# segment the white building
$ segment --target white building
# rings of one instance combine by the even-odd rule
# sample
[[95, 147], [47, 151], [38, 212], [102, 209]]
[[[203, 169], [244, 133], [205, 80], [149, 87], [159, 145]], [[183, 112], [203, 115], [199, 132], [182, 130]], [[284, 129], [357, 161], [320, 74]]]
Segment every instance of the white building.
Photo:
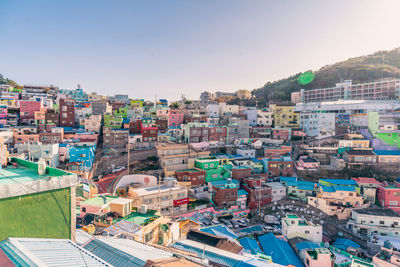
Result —
[[240, 148], [236, 150], [236, 154], [239, 155], [243, 156], [244, 157], [254, 158], [255, 157], [255, 153], [256, 153], [255, 149], [241, 148]]
[[87, 107], [83, 106], [75, 106], [75, 119], [76, 123], [79, 123], [81, 119], [86, 119], [89, 114], [92, 114], [92, 108], [91, 106]]
[[287, 214], [285, 218], [282, 218], [282, 232], [284, 236], [288, 239], [296, 237], [301, 237], [309, 240], [313, 242], [318, 243], [322, 242], [322, 226], [320, 225], [309, 223], [311, 222], [304, 221], [296, 215], [291, 214]]
[[206, 107], [207, 117], [212, 118], [219, 118], [219, 105], [217, 104], [208, 104]]
[[400, 236], [400, 217], [397, 213], [390, 209], [382, 208], [368, 208], [364, 209], [354, 209], [351, 214], [351, 216], [347, 224], [347, 228], [353, 232], [353, 233], [369, 237], [373, 235], [398, 236]]
[[41, 157], [49, 166], [53, 167], [57, 167], [59, 163], [59, 144], [44, 144], [40, 142], [37, 142], [28, 144], [27, 143], [21, 144], [15, 144], [14, 148], [16, 149], [18, 153], [27, 153], [30, 158], [30, 160], [34, 161], [38, 161]]
[[286, 196], [286, 187], [280, 183], [278, 182], [269, 182], [271, 183], [266, 183], [267, 186], [271, 187], [272, 202], [281, 200], [282, 199]]
[[321, 138], [329, 136], [335, 136], [335, 113], [322, 113], [306, 112], [302, 112], [300, 116], [300, 127], [307, 135], [312, 137]]
[[338, 100], [336, 101], [321, 102], [305, 103], [300, 103], [296, 104], [295, 109], [296, 112], [303, 112], [312, 111], [310, 112], [324, 111], [330, 113], [337, 113], [352, 114], [367, 113], [373, 111], [383, 112], [388, 111], [394, 110], [400, 107], [400, 101], [390, 100]]
[[140, 188], [132, 188], [128, 191], [132, 197], [134, 201], [134, 206], [141, 209], [147, 209], [156, 210], [160, 209], [162, 215], [169, 215], [177, 213], [186, 212], [187, 208], [188, 199], [187, 188], [179, 186], [175, 178], [169, 177], [164, 178], [165, 183], [161, 186], [157, 186]]
[[257, 115], [257, 126], [262, 126], [260, 127], [268, 126], [272, 126], [273, 122], [273, 112], [266, 111], [262, 110], [258, 110]]
[[83, 125], [85, 129], [86, 132], [92, 132], [99, 133], [99, 132], [101, 128], [101, 124], [102, 116], [100, 115], [90, 115], [90, 117], [82, 118], [80, 120], [80, 125]]
[[225, 103], [219, 103], [219, 114], [222, 115], [234, 115], [239, 114], [239, 106], [237, 105], [229, 105]]

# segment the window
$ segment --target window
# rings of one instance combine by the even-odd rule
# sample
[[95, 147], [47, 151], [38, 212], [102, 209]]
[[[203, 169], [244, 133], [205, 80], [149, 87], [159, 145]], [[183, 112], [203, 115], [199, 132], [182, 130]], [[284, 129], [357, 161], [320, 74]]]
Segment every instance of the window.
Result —
[[384, 221], [379, 221], [379, 224], [384, 224]]
[[82, 212], [86, 212], [86, 207], [82, 207]]

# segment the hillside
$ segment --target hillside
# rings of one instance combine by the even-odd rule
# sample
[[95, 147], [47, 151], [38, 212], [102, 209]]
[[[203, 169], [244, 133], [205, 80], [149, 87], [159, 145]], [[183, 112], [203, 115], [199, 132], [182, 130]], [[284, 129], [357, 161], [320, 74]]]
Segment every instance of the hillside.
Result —
[[310, 83], [304, 86], [299, 84], [297, 80], [301, 73], [293, 75], [287, 78], [265, 84], [262, 88], [256, 89], [252, 91], [252, 94], [256, 96], [258, 101], [265, 103], [269, 100], [276, 102], [283, 102], [290, 101], [290, 94], [303, 88], [308, 89], [320, 88], [333, 86], [342, 80], [353, 80], [353, 83], [363, 82], [382, 78], [391, 77], [400, 78], [400, 48], [388, 51], [380, 51], [371, 55], [352, 58], [345, 61], [325, 66], [314, 72], [315, 76], [314, 80]]
[[0, 85], [4, 84], [8, 85], [12, 85], [14, 87], [18, 87], [18, 84], [14, 81], [4, 77], [3, 76], [0, 72]]

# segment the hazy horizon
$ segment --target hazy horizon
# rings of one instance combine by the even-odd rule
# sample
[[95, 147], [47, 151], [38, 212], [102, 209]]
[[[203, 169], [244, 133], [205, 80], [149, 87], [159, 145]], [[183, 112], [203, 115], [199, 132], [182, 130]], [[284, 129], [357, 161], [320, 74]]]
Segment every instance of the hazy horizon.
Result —
[[22, 84], [52, 84], [64, 89], [73, 89], [80, 83], [83, 89], [106, 95], [127, 94], [133, 98], [154, 99], [154, 95], [176, 101], [183, 94], [192, 99], [197, 99], [203, 90], [234, 92], [239, 89], [253, 89], [261, 87], [269, 81], [275, 81], [306, 70], [317, 70], [321, 67], [354, 57], [371, 54], [380, 50], [389, 50], [400, 46], [400, 31], [397, 12], [400, 8], [400, 1], [363, 1], [359, 0], [327, 2], [322, 1], [197, 1], [121, 1], [117, 4], [106, 1], [15, 1], [5, 0], [0, 2], [0, 73]]

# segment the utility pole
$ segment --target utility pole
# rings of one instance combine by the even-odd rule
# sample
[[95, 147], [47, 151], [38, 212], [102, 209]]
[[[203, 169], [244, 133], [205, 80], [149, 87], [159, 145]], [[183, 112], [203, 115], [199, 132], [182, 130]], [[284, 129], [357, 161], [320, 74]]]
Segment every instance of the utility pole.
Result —
[[28, 160], [31, 161], [31, 156], [30, 141], [28, 137], [28, 139]]
[[127, 173], [129, 176], [130, 172], [130, 151], [129, 136], [128, 136], [127, 151]]
[[[262, 190], [259, 190], [259, 195], [258, 193], [259, 197], [259, 204], [258, 202], [259, 209], [259, 213], [258, 211], [259, 215], [259, 219], [261, 220], [261, 197], [260, 196], [261, 192], [260, 191]], [[260, 186], [261, 188], [259, 189], [262, 189], [261, 178], [260, 176]]]
[[159, 169], [158, 182], [158, 211], [161, 215], [161, 197], [160, 184], [161, 176], [161, 172]]

